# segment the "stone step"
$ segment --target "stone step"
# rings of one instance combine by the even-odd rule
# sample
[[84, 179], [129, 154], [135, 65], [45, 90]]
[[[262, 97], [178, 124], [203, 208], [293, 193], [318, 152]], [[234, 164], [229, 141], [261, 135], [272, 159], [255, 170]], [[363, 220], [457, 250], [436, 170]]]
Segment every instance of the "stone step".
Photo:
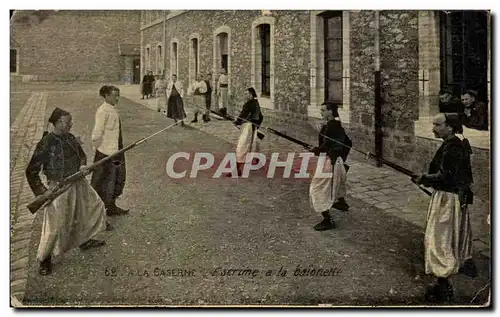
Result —
[[11, 244], [11, 250], [14, 251], [20, 250], [23, 249], [28, 249], [30, 245], [31, 241], [30, 239], [24, 239]]
[[25, 292], [21, 291], [22, 292], [16, 292], [11, 294], [11, 303], [12, 307], [17, 308], [24, 307], [24, 305], [22, 303], [23, 300], [25, 295]]
[[31, 226], [24, 226], [24, 228], [20, 230], [15, 230], [17, 229], [12, 230], [14, 231], [13, 239], [12, 237], [11, 242], [15, 243], [16, 242], [31, 238]]
[[26, 287], [27, 278], [25, 279], [19, 279], [11, 282], [10, 287], [11, 285], [10, 291], [11, 289], [11, 293], [22, 292], [24, 292]]
[[12, 249], [10, 253], [11, 259], [11, 263], [17, 261], [18, 261], [26, 257], [29, 257], [29, 250], [25, 249], [27, 250], [18, 250], [14, 252]]
[[26, 265], [18, 269], [11, 268], [10, 280], [13, 281], [23, 279], [27, 279], [28, 277], [28, 270], [26, 269]]

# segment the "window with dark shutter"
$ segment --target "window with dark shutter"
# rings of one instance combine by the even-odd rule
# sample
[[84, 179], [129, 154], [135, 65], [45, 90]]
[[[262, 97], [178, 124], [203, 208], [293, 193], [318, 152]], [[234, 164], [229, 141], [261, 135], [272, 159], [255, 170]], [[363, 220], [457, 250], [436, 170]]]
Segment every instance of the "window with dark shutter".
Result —
[[192, 50], [193, 54], [192, 59], [193, 57], [192, 66], [193, 64], [194, 78], [195, 76], [195, 79], [199, 72], [198, 59], [198, 39], [194, 38], [193, 40], [192, 38]]
[[440, 11], [440, 29], [441, 45], [440, 49], [441, 59], [440, 71], [441, 77], [441, 88], [448, 87], [453, 89], [454, 94], [458, 97], [467, 89], [472, 89], [478, 92], [478, 100], [483, 101], [487, 101], [487, 53], [488, 46], [487, 23], [487, 11]]
[[343, 72], [342, 49], [343, 42], [342, 35], [342, 11], [328, 11], [322, 14], [324, 22], [324, 45], [325, 93], [325, 100], [337, 104], [341, 107], [343, 100]]
[[173, 55], [173, 59], [171, 67], [173, 69], [171, 70], [172, 74], [177, 74], [178, 77], [178, 44], [175, 42], [173, 42], [172, 45]]
[[270, 97], [270, 76], [271, 78], [270, 71], [271, 62], [270, 45], [271, 47], [270, 38], [270, 24], [261, 24], [259, 27], [260, 31], [261, 47], [261, 76], [262, 88], [261, 95], [264, 96]]

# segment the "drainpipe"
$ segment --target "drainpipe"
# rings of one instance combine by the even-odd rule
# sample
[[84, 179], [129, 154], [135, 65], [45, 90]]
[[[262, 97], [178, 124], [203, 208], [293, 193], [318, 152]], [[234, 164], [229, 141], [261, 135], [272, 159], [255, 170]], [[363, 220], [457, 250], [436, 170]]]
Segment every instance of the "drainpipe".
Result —
[[162, 54], [162, 58], [163, 60], [161, 61], [162, 65], [162, 71], [163, 75], [165, 75], [166, 63], [166, 40], [166, 20], [167, 12], [165, 9], [163, 12], [163, 39]]
[[382, 127], [382, 115], [381, 106], [382, 102], [381, 97], [381, 82], [380, 59], [380, 22], [378, 9], [375, 13], [375, 22], [374, 20], [375, 28], [375, 70], [374, 74], [375, 88], [375, 109], [374, 113], [375, 141], [375, 154], [377, 162], [377, 167], [382, 167], [382, 149], [383, 151], [382, 142], [383, 138]]
[[140, 62], [139, 60], [140, 68], [140, 76], [139, 81], [141, 85], [142, 83], [142, 79], [144, 75], [144, 66], [145, 62], [144, 51], [144, 46], [143, 41], [144, 43], [143, 34], [144, 32], [142, 28], [143, 26], [144, 11], [141, 11], [141, 17], [140, 28], [141, 26], [140, 35]]

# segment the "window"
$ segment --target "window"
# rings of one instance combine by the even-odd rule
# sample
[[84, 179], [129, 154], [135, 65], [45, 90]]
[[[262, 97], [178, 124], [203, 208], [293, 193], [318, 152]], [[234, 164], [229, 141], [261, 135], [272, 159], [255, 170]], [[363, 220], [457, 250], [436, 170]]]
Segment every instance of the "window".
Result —
[[271, 66], [270, 47], [271, 49], [270, 40], [270, 24], [261, 24], [259, 27], [260, 34], [261, 56], [261, 81], [262, 85], [261, 88], [261, 95], [264, 96], [270, 97], [271, 92], [270, 91], [270, 70]]
[[221, 69], [224, 69], [226, 72], [227, 74], [228, 70], [228, 56], [227, 54], [223, 54], [222, 56], [221, 54]]
[[148, 46], [146, 49], [146, 63], [145, 63], [148, 71], [149, 70], [151, 69], [150, 58], [150, 49]]
[[251, 85], [255, 90], [259, 99], [259, 103], [263, 108], [274, 109], [276, 108], [275, 102], [274, 83], [274, 48], [275, 18], [272, 16], [260, 16], [252, 22], [251, 37], [252, 52], [251, 59]]
[[178, 74], [178, 44], [177, 42], [173, 40], [171, 44], [172, 49], [171, 52], [170, 75], [175, 74], [179, 75]]
[[189, 58], [189, 81], [190, 83], [194, 81], [199, 73], [200, 69], [199, 64], [199, 46], [200, 38], [199, 34], [195, 33], [189, 37], [189, 50], [188, 54]]
[[15, 49], [10, 49], [10, 73], [17, 73], [17, 50]]
[[219, 48], [218, 46], [218, 51], [220, 58], [220, 63], [219, 68], [224, 69], [227, 74], [228, 70], [228, 33], [221, 33], [217, 35], [218, 42]]
[[193, 61], [193, 66], [194, 74], [195, 78], [197, 76], [199, 72], [198, 57], [198, 41], [195, 37], [195, 39], [192, 39], [192, 43]]
[[325, 100], [331, 102], [338, 104], [341, 107], [343, 99], [343, 69], [342, 48], [343, 44], [342, 33], [342, 12], [328, 11], [323, 15], [324, 31], [324, 62]]
[[227, 26], [223, 25], [214, 30], [213, 35], [213, 59], [212, 70], [214, 75], [213, 78], [213, 85], [215, 86], [219, 79], [221, 69], [224, 69], [228, 77], [228, 85], [231, 90], [231, 57], [229, 53], [231, 50], [231, 29]]
[[[489, 58], [491, 51], [491, 38], [489, 14], [485, 11], [419, 11], [418, 16], [419, 40], [419, 76], [421, 93], [419, 97], [419, 117], [415, 124], [415, 136], [435, 140], [432, 130], [433, 117], [439, 112], [439, 90], [447, 86], [451, 89], [458, 105], [462, 92], [466, 89], [476, 90], [479, 94], [477, 100], [484, 103], [481, 105], [482, 111], [486, 107], [488, 111], [486, 115], [489, 123], [491, 122], [489, 96], [489, 75], [490, 69]], [[474, 129], [469, 121], [469, 127], [464, 126], [464, 134], [472, 146], [483, 149], [490, 149], [490, 132]], [[480, 117], [476, 116], [472, 119]]]
[[163, 60], [162, 51], [162, 47], [163, 46], [159, 45], [157, 47], [157, 60], [156, 64], [157, 66], [157, 70], [158, 74], [164, 73], [163, 72]]
[[472, 89], [478, 92], [478, 100], [486, 102], [488, 98], [487, 77], [488, 68], [487, 53], [488, 49], [487, 20], [487, 13], [483, 11], [451, 11], [446, 12], [440, 12], [440, 29], [441, 45], [440, 49], [441, 61], [441, 88], [447, 86], [453, 89], [454, 95], [459, 96], [467, 89]]
[[337, 11], [311, 10], [310, 13], [310, 74], [311, 78], [310, 83], [310, 103], [307, 109], [308, 116], [314, 118], [321, 118], [321, 105], [326, 99], [339, 105], [339, 112], [342, 122], [350, 123], [350, 41], [351, 26], [350, 19], [350, 11]]

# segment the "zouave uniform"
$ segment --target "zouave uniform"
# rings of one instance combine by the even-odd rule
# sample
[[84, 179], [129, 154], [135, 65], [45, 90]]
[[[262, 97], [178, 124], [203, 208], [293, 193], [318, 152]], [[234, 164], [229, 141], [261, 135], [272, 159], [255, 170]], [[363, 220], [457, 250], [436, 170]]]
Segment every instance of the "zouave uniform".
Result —
[[[41, 274], [50, 274], [51, 256], [60, 255], [78, 246], [83, 249], [104, 245], [103, 241], [91, 239], [106, 228], [106, 217], [104, 204], [96, 192], [90, 185], [86, 178], [82, 177], [71, 184], [67, 190], [56, 198], [43, 209], [43, 220], [41, 236], [36, 257], [41, 264]], [[81, 166], [85, 166], [87, 162], [87, 157], [76, 137], [72, 133], [60, 134], [51, 132], [46, 134], [38, 143], [26, 169], [26, 176], [28, 184], [36, 196], [41, 195], [49, 188], [53, 186], [79, 171]], [[70, 114], [57, 107], [48, 122], [55, 123], [61, 116]], [[40, 177], [40, 173], [44, 175], [44, 180]]]
[[320, 174], [318, 169], [314, 175], [310, 185], [309, 194], [311, 203], [314, 211], [320, 213], [327, 211], [331, 208], [338, 199], [345, 197], [346, 189], [346, 167], [345, 162], [349, 153], [349, 148], [343, 145], [351, 146], [352, 144], [349, 138], [346, 134], [339, 120], [333, 119], [322, 126], [318, 139], [318, 146], [312, 150], [317, 157], [323, 155], [324, 159], [320, 159], [319, 163], [324, 162], [322, 169], [323, 173], [333, 173], [332, 177], [325, 177]]

